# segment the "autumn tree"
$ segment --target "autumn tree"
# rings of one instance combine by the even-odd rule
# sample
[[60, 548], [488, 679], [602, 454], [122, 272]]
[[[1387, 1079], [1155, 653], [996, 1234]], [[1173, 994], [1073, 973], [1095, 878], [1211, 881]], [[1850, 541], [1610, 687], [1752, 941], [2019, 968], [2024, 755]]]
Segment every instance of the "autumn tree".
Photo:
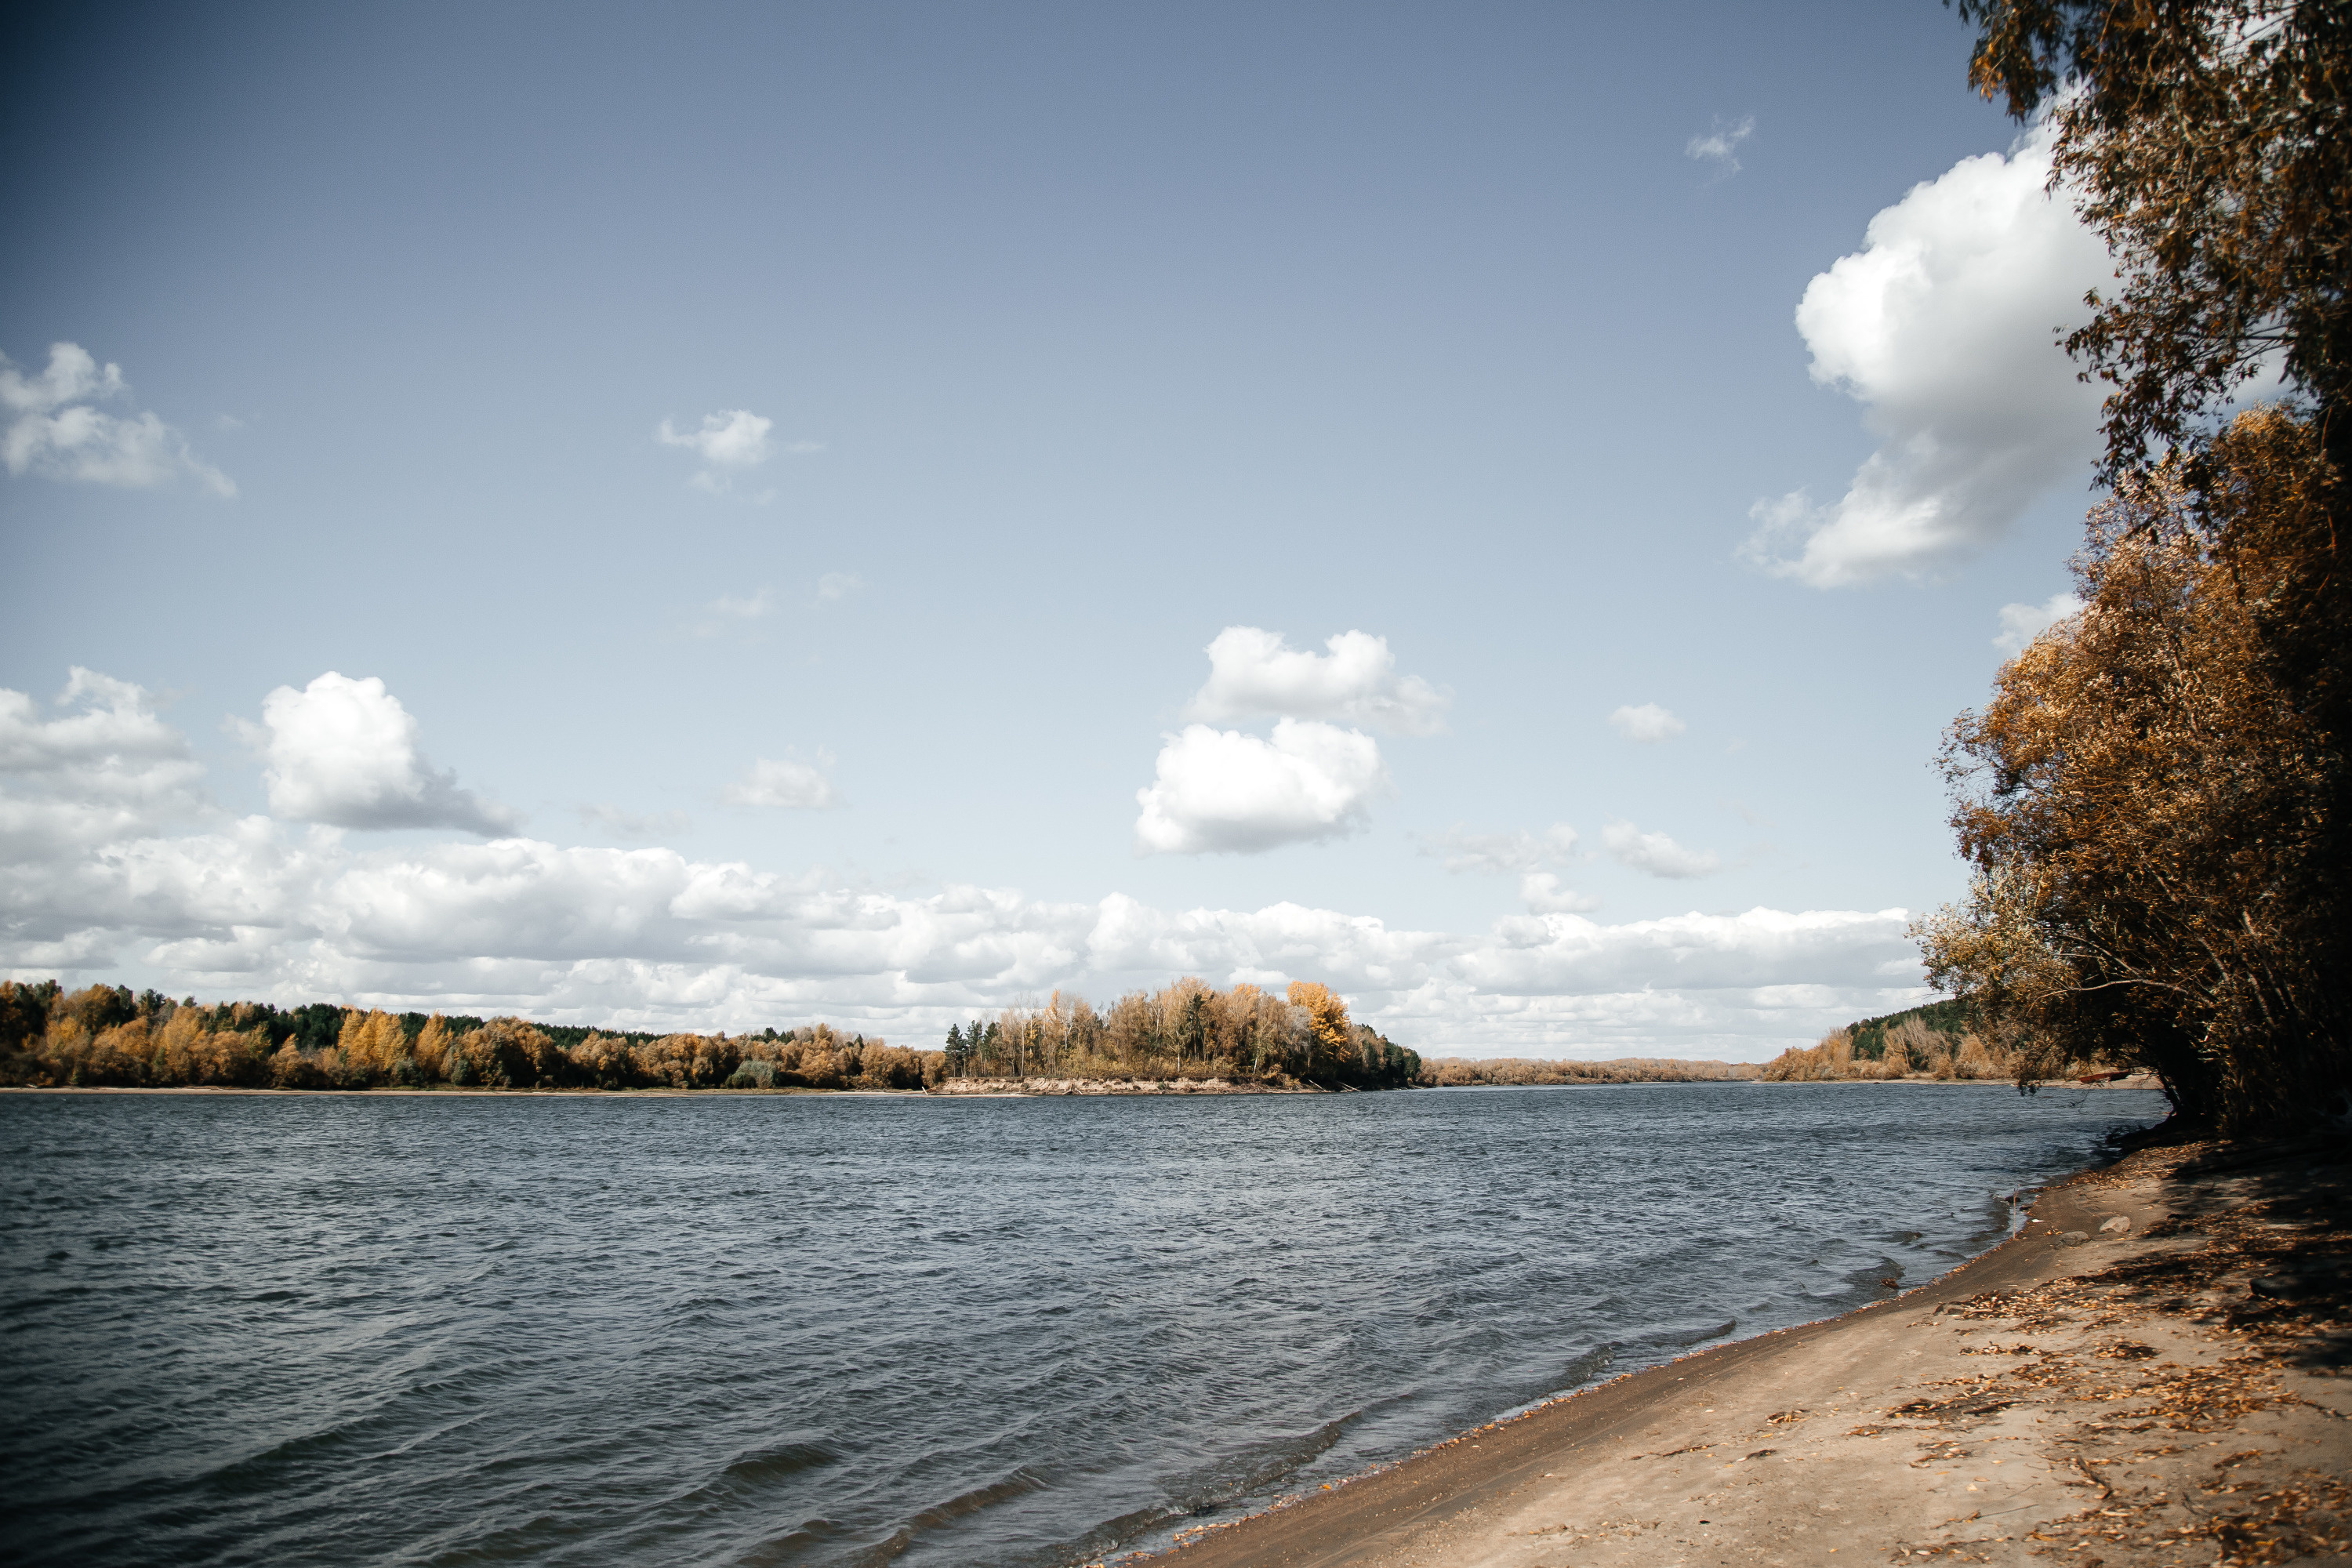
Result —
[[413, 1053], [421, 1072], [428, 1080], [448, 1077], [454, 1056], [455, 1040], [447, 1020], [438, 1012], [428, 1018], [414, 1043]]
[[1311, 1071], [1322, 1074], [1346, 1071], [1354, 1056], [1352, 1032], [1345, 1003], [1338, 994], [1318, 982], [1294, 982], [1287, 989], [1287, 1001], [1307, 1010], [1312, 1047]]
[[[2095, 1057], [2154, 1070], [2187, 1119], [2238, 1132], [2291, 1124], [2330, 1103], [2352, 1082], [2341, 972], [2330, 966], [2346, 916], [2330, 814], [2340, 760], [2314, 715], [2262, 653], [2262, 608], [2299, 564], [2292, 531], [2278, 521], [2305, 504], [2322, 462], [2310, 425], [2273, 408], [2242, 416], [2209, 444], [2193, 481], [2186, 456], [2123, 483], [2097, 512], [2075, 570], [2084, 610], [2039, 637], [2000, 672], [1992, 701], [1956, 722], [1946, 752], [1959, 844], [1977, 868], [1969, 903], [1930, 921], [1924, 932], [1933, 982], [1969, 994], [1990, 1023], [2038, 1039], [2053, 1057]], [[2213, 519], [2233, 547], [2213, 549]]]
[[397, 1018], [379, 1009], [362, 1014], [355, 1009], [345, 1012], [336, 1047], [342, 1059], [345, 1071], [361, 1086], [391, 1081], [398, 1066], [411, 1054], [404, 1028]]
[[[2352, 858], [2352, 671], [2346, 667], [2352, 583], [2346, 558], [2352, 428], [2345, 405], [2352, 344], [2344, 289], [2352, 223], [2352, 144], [2345, 126], [2352, 6], [2299, 0], [1956, 0], [1979, 29], [1969, 79], [2021, 120], [2046, 114], [2054, 132], [2053, 184], [2108, 241], [2121, 279], [2064, 343], [2090, 376], [2108, 384], [2100, 477], [2118, 500], [2096, 517], [2084, 580], [2093, 610], [2013, 664], [1986, 714], [1963, 719], [1958, 753], [1984, 768], [1990, 789], [1959, 825], [1980, 874], [1966, 916], [1938, 927], [1943, 973], [2074, 1038], [2164, 1067], [2179, 1102], [2233, 1128], [2294, 1119], [2344, 1087], [2351, 930], [2337, 885]], [[2248, 419], [2232, 405], [2274, 374], [2280, 401]]]

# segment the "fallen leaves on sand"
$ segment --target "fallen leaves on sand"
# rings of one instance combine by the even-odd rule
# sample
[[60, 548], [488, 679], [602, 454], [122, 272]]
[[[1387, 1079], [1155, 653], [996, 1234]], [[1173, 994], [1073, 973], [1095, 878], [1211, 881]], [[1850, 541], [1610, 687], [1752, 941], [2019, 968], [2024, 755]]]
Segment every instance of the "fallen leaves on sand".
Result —
[[[2231, 1511], [2199, 1513], [2182, 1525], [2158, 1525], [2145, 1507], [2093, 1508], [2028, 1531], [2026, 1539], [2042, 1543], [2042, 1554], [2084, 1552], [2095, 1545], [2179, 1548], [2210, 1541], [2221, 1548], [2221, 1562], [2235, 1564], [2273, 1564], [2352, 1546], [2352, 1486], [2319, 1471], [2304, 1471], [2288, 1483], [2247, 1499]], [[2233, 1488], [2204, 1488], [2208, 1496], [2227, 1495]]]

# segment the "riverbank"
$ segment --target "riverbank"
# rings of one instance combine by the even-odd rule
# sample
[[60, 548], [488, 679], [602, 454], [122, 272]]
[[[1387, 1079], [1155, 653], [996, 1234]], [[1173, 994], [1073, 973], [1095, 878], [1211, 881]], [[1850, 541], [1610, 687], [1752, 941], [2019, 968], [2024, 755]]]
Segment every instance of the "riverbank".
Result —
[[[1126, 1079], [945, 1079], [923, 1089], [818, 1089], [797, 1086], [598, 1089], [583, 1087], [486, 1088], [442, 1083], [414, 1087], [284, 1089], [220, 1085], [47, 1085], [0, 1084], [0, 1095], [116, 1095], [320, 1097], [351, 1096], [447, 1098], [768, 1097], [816, 1095], [856, 1098], [940, 1098], [1074, 1096], [1132, 1096], [1157, 1097], [1382, 1092], [1345, 1087], [1335, 1089], [1286, 1078], [1269, 1080]], [[1921, 1076], [1908, 1079], [1790, 1080], [1808, 1088], [1883, 1084], [1984, 1088], [1984, 1081]], [[2032, 1086], [2037, 1090], [2155, 1089], [2153, 1078], [2137, 1077], [2094, 1083], [2057, 1079]], [[1517, 1089], [1574, 1089], [1623, 1087], [1616, 1082], [1517, 1085], [1454, 1085], [1451, 1089], [1496, 1090]]]
[[1826, 1563], [1828, 1556], [2081, 1564], [2352, 1562], [2352, 1315], [2346, 1300], [2352, 1271], [2352, 1171], [2340, 1141], [2253, 1148], [2206, 1144], [2144, 1151], [2045, 1190], [2020, 1235], [1927, 1287], [1843, 1317], [1717, 1347], [1475, 1430], [1396, 1465], [1123, 1562], [1196, 1568], [1566, 1568], [1570, 1564]]

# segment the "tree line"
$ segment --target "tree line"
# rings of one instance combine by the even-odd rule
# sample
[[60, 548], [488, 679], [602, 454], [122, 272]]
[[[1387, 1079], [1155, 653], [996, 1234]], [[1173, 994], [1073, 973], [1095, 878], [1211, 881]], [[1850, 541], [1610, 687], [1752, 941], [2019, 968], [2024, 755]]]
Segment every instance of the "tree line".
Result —
[[[1988, 705], [1959, 716], [1945, 750], [1958, 843], [1974, 869], [1969, 897], [1919, 927], [1932, 983], [1965, 996], [1978, 1026], [2031, 1078], [2078, 1057], [2154, 1072], [2186, 1127], [2243, 1133], [2286, 1130], [2352, 1113], [2352, 415], [2345, 400], [2352, 346], [2346, 286], [2352, 242], [2352, 128], [2346, 125], [2352, 7], [2279, 0], [1958, 0], [1979, 31], [1970, 79], [2021, 120], [2046, 113], [2055, 131], [2053, 177], [2110, 245], [2121, 280], [2064, 345], [2108, 387], [2100, 479], [2109, 489], [2072, 565], [2084, 609], [2045, 633], [2000, 670]], [[2237, 401], [2254, 380], [2277, 374], [2281, 395], [2251, 409]]]
[[667, 1034], [534, 1024], [522, 1019], [362, 1010], [321, 1003], [284, 1010], [267, 1003], [238, 1002], [209, 1006], [101, 984], [68, 993], [54, 980], [35, 983], [0, 982], [0, 1083], [50, 1086], [269, 1088], [296, 1089], [457, 1087], [490, 1088], [919, 1089], [938, 1079], [945, 1068], [942, 1055], [892, 1047], [881, 1038], [841, 1034], [824, 1023], [746, 1035]]
[[1073, 993], [950, 1028], [945, 1051], [913, 1050], [818, 1024], [740, 1035], [650, 1032], [538, 1024], [524, 1019], [356, 1009], [321, 1002], [286, 1009], [255, 1001], [206, 1005], [102, 984], [67, 993], [58, 981], [0, 982], [0, 1083], [41, 1086], [319, 1089], [469, 1088], [923, 1089], [949, 1078], [1206, 1079], [1362, 1089], [1406, 1087], [1423, 1078], [1422, 1058], [1349, 1018], [1344, 1000], [1321, 984], [1296, 983], [1279, 996], [1245, 984], [1221, 992], [1190, 976], [1155, 992], [1133, 992], [1100, 1013]]
[[1425, 1063], [1421, 1081], [1433, 1087], [1510, 1086], [1551, 1086], [1740, 1081], [1759, 1076], [1761, 1069], [1754, 1065], [1706, 1060], [1637, 1058], [1594, 1061], [1496, 1058], [1477, 1059], [1447, 1058]]
[[1099, 1011], [1076, 993], [1055, 992], [1043, 1006], [1017, 1006], [949, 1028], [943, 1054], [946, 1076], [957, 1078], [1123, 1079], [1195, 1078], [1361, 1089], [1403, 1088], [1424, 1079], [1420, 1056], [1350, 1018], [1344, 1000], [1324, 984], [1295, 982], [1279, 995], [1245, 982], [1222, 992], [1189, 975], [1158, 990], [1130, 992]]

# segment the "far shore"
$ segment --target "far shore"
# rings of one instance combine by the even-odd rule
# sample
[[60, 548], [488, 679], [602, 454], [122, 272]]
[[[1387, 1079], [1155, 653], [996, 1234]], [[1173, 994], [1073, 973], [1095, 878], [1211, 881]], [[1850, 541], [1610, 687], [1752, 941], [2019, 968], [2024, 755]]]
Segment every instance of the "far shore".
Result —
[[1157, 1568], [1568, 1568], [1745, 1563], [1797, 1564], [1933, 1558], [2001, 1564], [2344, 1562], [2352, 1540], [2352, 1153], [2341, 1134], [2287, 1144], [2155, 1147], [2045, 1188], [2019, 1235], [1936, 1280], [1841, 1317], [1717, 1346], [1465, 1432], [1396, 1464], [1296, 1496], [1233, 1522], [1180, 1531], [1175, 1547], [1116, 1560]]
[[[210, 1086], [0, 1085], [0, 1094], [48, 1095], [271, 1096], [295, 1098], [661, 1098], [819, 1096], [908, 1100], [1075, 1097], [1179, 1098], [1261, 1095], [1320, 1095], [1402, 1092], [1331, 1088], [1292, 1080], [1266, 1082], [1217, 1079], [957, 1079], [919, 1089], [836, 1089], [804, 1088], [636, 1088], [607, 1089], [583, 1087], [507, 1089], [449, 1085], [352, 1089]], [[1410, 1091], [1484, 1093], [1519, 1089], [1595, 1090], [1647, 1085], [1675, 1087], [1742, 1083], [1770, 1087], [1822, 1088], [1884, 1084], [1937, 1087], [2015, 1088], [2009, 1079], [1950, 1079], [1922, 1075], [1893, 1079], [1661, 1079], [1511, 1085], [1410, 1086]], [[2161, 1087], [2153, 1077], [2140, 1076], [2086, 1084], [2074, 1079], [2043, 1080], [2028, 1087], [2037, 1090], [2156, 1089]]]

